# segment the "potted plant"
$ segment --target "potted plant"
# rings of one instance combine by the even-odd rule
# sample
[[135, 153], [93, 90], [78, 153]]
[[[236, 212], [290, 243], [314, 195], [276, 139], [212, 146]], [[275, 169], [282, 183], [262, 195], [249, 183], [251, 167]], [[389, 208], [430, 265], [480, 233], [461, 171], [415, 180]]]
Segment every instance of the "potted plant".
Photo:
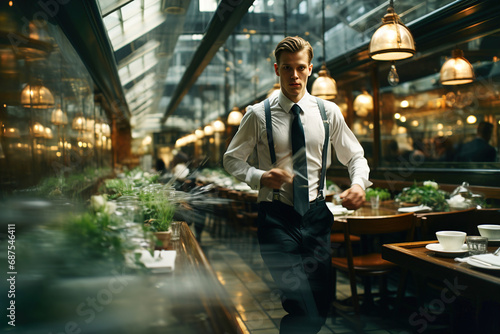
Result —
[[157, 239], [161, 241], [161, 245], [164, 249], [169, 245], [171, 237], [171, 232], [170, 228], [175, 212], [175, 205], [166, 198], [162, 198], [161, 194], [155, 193], [144, 193], [139, 196], [143, 204], [146, 219], [145, 221], [145, 225], [149, 230], [153, 232]]
[[377, 188], [370, 188], [366, 189], [366, 200], [369, 201], [371, 197], [377, 196], [378, 194], [380, 202], [381, 201], [390, 200], [391, 196], [390, 191], [389, 193], [388, 189], [375, 187]]

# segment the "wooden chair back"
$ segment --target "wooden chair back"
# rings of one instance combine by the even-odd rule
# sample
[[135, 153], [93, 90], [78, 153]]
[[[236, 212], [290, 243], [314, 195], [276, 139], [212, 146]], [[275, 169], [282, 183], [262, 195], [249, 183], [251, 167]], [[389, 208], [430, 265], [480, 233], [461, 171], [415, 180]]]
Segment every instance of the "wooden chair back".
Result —
[[466, 232], [469, 235], [478, 235], [479, 233], [477, 229], [478, 221], [475, 219], [476, 209], [474, 208], [464, 210], [447, 212], [441, 212], [421, 213], [416, 215], [417, 219], [417, 224], [420, 228], [421, 235], [420, 237], [423, 241], [428, 240], [436, 240], [435, 232], [445, 230], [453, 230]]

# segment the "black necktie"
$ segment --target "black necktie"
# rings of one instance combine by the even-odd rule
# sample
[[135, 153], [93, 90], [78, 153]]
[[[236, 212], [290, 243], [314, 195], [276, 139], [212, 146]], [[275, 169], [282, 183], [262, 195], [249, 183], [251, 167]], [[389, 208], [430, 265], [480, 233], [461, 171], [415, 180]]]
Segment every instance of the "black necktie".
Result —
[[295, 103], [290, 110], [294, 116], [292, 123], [292, 128], [291, 132], [292, 140], [293, 166], [294, 173], [293, 186], [293, 196], [294, 208], [302, 217], [309, 208], [309, 194], [307, 172], [307, 167], [304, 132], [301, 120], [300, 119], [300, 107]]

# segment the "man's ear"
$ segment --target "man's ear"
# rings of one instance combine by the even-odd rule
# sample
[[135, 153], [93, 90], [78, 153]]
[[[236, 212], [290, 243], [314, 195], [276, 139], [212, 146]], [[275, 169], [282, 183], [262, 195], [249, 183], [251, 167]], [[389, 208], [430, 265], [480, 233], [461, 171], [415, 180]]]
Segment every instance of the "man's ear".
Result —
[[310, 64], [309, 67], [309, 76], [308, 74], [309, 78], [312, 74], [312, 72], [313, 64]]
[[278, 64], [276, 63], [274, 63], [274, 67], [276, 75], [279, 76], [280, 76], [279, 73], [278, 68]]

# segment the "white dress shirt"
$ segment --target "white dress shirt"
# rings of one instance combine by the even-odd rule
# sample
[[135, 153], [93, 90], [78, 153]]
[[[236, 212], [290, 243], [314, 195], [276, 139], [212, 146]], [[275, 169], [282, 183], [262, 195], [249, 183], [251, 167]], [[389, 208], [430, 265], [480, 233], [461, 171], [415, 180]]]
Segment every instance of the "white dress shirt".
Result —
[[[223, 163], [226, 170], [239, 180], [247, 183], [253, 189], [259, 189], [258, 201], [272, 201], [272, 189], [260, 185], [261, 176], [267, 171], [274, 167], [279, 167], [288, 171], [293, 175], [291, 133], [291, 123], [293, 119], [293, 115], [290, 110], [295, 103], [288, 99], [280, 90], [279, 93], [273, 94], [269, 99], [271, 110], [272, 131], [274, 142], [277, 163], [272, 166], [267, 138], [264, 101], [248, 107], [237, 132], [231, 142], [224, 156]], [[336, 104], [328, 101], [324, 101], [326, 114], [329, 121], [330, 142], [334, 147], [338, 160], [348, 168], [352, 184], [358, 184], [364, 189], [370, 185], [368, 164], [365, 158], [363, 149], [354, 135], [348, 127], [340, 110]], [[302, 110], [300, 115], [305, 135], [309, 189], [309, 200], [313, 202], [317, 197], [322, 164], [322, 153], [325, 133], [322, 118], [315, 98], [307, 92], [298, 104]], [[280, 190], [280, 201], [293, 206], [293, 184], [284, 183]], [[256, 146], [259, 166], [250, 166], [246, 161]], [[328, 148], [327, 169], [331, 162], [331, 144]]]

